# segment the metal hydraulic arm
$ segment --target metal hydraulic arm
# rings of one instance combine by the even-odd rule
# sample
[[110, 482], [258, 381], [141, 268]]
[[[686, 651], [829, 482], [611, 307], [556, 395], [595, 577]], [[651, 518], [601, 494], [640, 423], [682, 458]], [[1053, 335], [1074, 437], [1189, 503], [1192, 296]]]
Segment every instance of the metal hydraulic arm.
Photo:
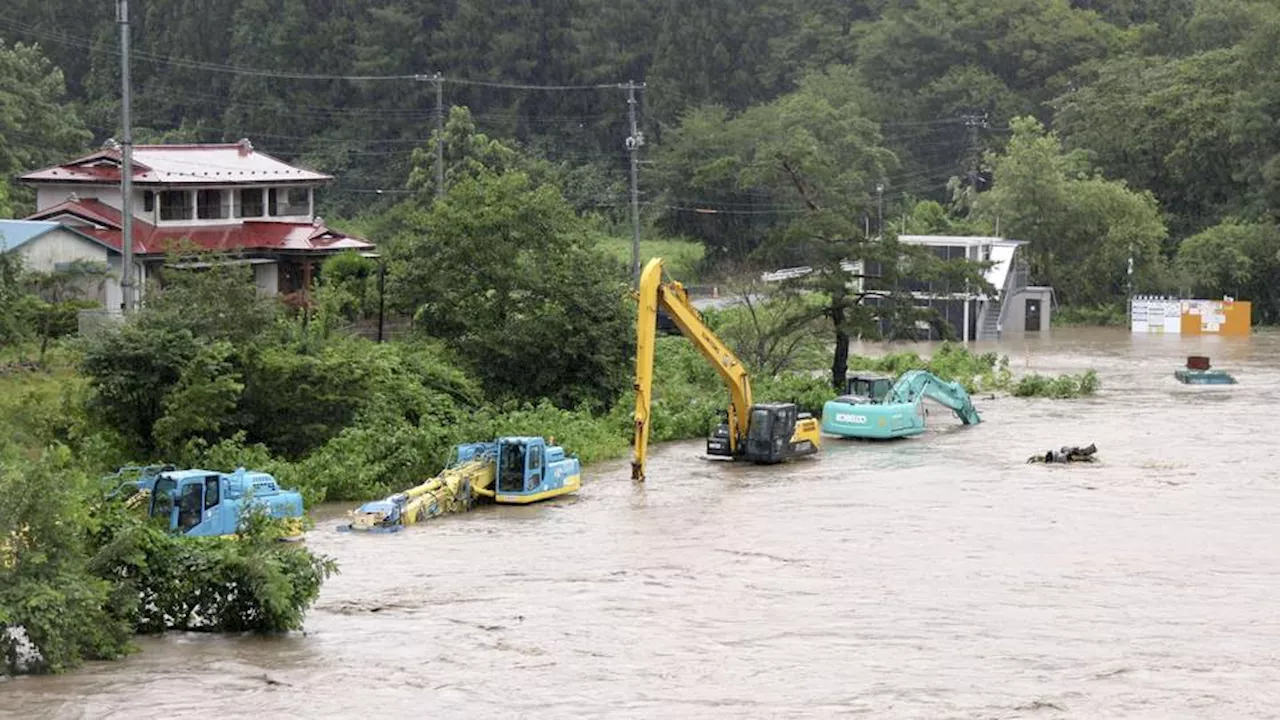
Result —
[[918, 404], [925, 396], [954, 411], [964, 425], [978, 424], [981, 420], [966, 390], [958, 383], [945, 381], [926, 371], [920, 370], [913, 370], [907, 372], [898, 380], [885, 398], [884, 403], [907, 403]]
[[726, 422], [720, 425], [707, 440], [707, 455], [745, 460], [759, 464], [770, 464], [817, 453], [820, 447], [820, 425], [810, 414], [800, 412], [795, 403], [775, 403], [753, 404], [748, 373], [739, 359], [703, 322], [682, 285], [677, 282], [662, 283], [662, 261], [656, 257], [647, 264], [640, 276], [638, 295], [635, 432], [632, 478], [643, 481], [651, 421], [651, 393], [658, 310], [663, 310], [717, 372], [731, 395]]
[[731, 400], [728, 410], [728, 423], [730, 430], [730, 446], [735, 451], [745, 435], [745, 426], [753, 402], [748, 374], [738, 358], [702, 321], [698, 312], [692, 305], [682, 284], [675, 281], [663, 284], [662, 279], [663, 260], [655, 258], [647, 263], [641, 274], [638, 289], [635, 436], [632, 475], [633, 480], [643, 480], [650, 428], [651, 394], [656, 334], [657, 313], [660, 308], [666, 312], [681, 332], [715, 368], [729, 391]]

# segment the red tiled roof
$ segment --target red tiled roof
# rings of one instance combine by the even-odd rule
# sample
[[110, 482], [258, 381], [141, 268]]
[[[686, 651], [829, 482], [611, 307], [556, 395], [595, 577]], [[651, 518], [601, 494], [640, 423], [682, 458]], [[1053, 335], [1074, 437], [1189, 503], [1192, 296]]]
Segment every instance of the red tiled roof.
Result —
[[[133, 150], [134, 182], [139, 184], [192, 185], [230, 183], [320, 183], [332, 180], [332, 176], [292, 166], [270, 155], [256, 151], [247, 141], [232, 144], [160, 145], [139, 145]], [[102, 184], [120, 182], [120, 151], [112, 149], [98, 151], [59, 166], [47, 168], [23, 175], [20, 179], [25, 182], [42, 183], [57, 182]]]
[[[138, 255], [161, 254], [181, 246], [183, 241], [188, 241], [198, 249], [217, 252], [259, 251], [310, 252], [332, 252], [344, 250], [372, 250], [375, 246], [364, 240], [332, 230], [322, 225], [251, 220], [236, 224], [170, 227], [158, 227], [135, 217], [134, 224], [134, 250]], [[122, 235], [119, 211], [96, 200], [67, 201], [30, 216], [28, 220], [46, 220], [61, 215], [71, 215], [94, 222], [94, 226], [77, 226], [77, 230], [97, 238], [118, 251], [122, 249]]]
[[119, 229], [122, 217], [120, 211], [94, 198], [74, 201], [69, 200], [50, 207], [28, 218], [29, 219], [50, 219], [56, 216], [65, 214], [72, 215], [95, 225], [100, 225], [105, 227]]

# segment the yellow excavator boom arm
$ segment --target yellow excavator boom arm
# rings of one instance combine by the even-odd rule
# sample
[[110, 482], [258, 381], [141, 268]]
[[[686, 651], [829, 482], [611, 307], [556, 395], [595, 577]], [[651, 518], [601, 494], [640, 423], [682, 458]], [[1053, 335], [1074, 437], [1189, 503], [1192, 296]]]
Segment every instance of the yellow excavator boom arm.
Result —
[[728, 411], [728, 422], [730, 447], [735, 450], [745, 434], [752, 402], [750, 383], [745, 367], [729, 348], [707, 327], [691, 303], [683, 286], [677, 282], [662, 283], [662, 258], [654, 258], [647, 263], [640, 277], [638, 290], [637, 345], [636, 373], [634, 387], [636, 392], [635, 431], [632, 466], [633, 480], [643, 480], [650, 429], [652, 380], [656, 337], [657, 311], [663, 309], [683, 334], [715, 368], [729, 390], [731, 401]]

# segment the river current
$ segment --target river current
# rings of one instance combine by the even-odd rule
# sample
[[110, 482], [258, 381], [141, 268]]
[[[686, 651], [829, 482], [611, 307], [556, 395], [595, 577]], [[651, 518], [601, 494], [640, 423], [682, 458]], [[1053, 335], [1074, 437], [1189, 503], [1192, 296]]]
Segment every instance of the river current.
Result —
[[[63, 676], [22, 678], [0, 683], [0, 718], [267, 718], [536, 717], [1239, 718], [1280, 716], [1280, 414], [1280, 335], [1260, 334], [1248, 339], [1131, 336], [1126, 330], [1054, 330], [1051, 337], [975, 346], [1008, 354], [1015, 373], [1098, 371], [1103, 387], [1095, 398], [1070, 401], [975, 397], [983, 423], [964, 428], [945, 408], [933, 406], [925, 436], [880, 444], [825, 439], [821, 455], [780, 466], [762, 467], [704, 460], [701, 440], [657, 446], [643, 486], [631, 483], [626, 460], [590, 466], [579, 494], [530, 507], [487, 507], [389, 535], [359, 536], [334, 531], [349, 506], [321, 506], [307, 544], [341, 562], [300, 632], [276, 639], [175, 634], [140, 640], [141, 652], [119, 662], [95, 663]], [[1206, 355], [1240, 380], [1236, 386], [1183, 386], [1172, 375], [1190, 354]], [[1075, 466], [1027, 465], [1027, 456], [1053, 448], [1094, 442], [1102, 462]]]

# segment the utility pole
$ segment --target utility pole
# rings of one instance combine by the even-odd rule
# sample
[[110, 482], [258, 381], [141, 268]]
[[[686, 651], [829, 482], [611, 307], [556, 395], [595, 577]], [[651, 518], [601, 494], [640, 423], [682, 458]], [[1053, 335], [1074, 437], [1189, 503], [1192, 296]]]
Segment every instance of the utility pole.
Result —
[[1132, 312], [1134, 292], [1133, 278], [1134, 270], [1134, 263], [1132, 242], [1128, 247], [1127, 284], [1128, 305], [1126, 314], [1129, 320], [1132, 326]]
[[968, 114], [961, 117], [968, 129], [972, 168], [974, 175], [973, 181], [976, 185], [977, 174], [980, 170], [981, 160], [978, 129], [987, 127], [988, 114], [984, 112], [980, 114]]
[[878, 183], [876, 187], [878, 210], [878, 233], [881, 238], [883, 238], [883, 201], [884, 183]]
[[384, 258], [379, 258], [378, 273], [378, 290], [379, 296], [378, 319], [377, 342], [382, 343], [384, 339], [385, 281], [385, 271], [386, 267]]
[[436, 96], [435, 109], [435, 116], [437, 136], [435, 147], [436, 157], [436, 197], [441, 198], [444, 194], [444, 128], [443, 105], [443, 78], [438, 71], [434, 76], [434, 80]]
[[122, 87], [121, 120], [123, 128], [123, 139], [121, 149], [121, 185], [122, 199], [121, 204], [122, 226], [122, 310], [127, 313], [135, 309], [133, 253], [132, 165], [133, 142], [132, 137], [130, 63], [130, 38], [128, 0], [117, 0], [117, 21], [119, 25], [121, 49], [121, 75]]
[[640, 228], [638, 178], [638, 151], [644, 144], [643, 134], [638, 130], [636, 107], [636, 90], [646, 87], [643, 83], [638, 85], [630, 80], [625, 86], [628, 92], [628, 102], [630, 126], [630, 133], [625, 143], [630, 155], [631, 197], [631, 209], [633, 229], [632, 267], [633, 283], [638, 288], [640, 270]]

